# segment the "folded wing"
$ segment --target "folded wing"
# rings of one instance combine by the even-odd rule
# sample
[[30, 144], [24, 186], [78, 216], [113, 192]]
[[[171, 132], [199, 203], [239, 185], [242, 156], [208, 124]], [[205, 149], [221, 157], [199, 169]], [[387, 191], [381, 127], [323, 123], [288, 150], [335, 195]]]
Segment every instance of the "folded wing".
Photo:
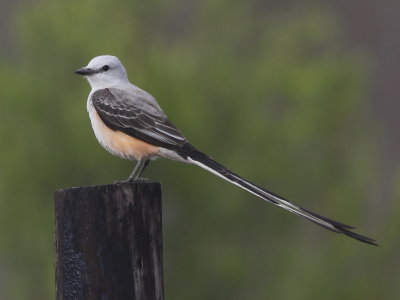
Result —
[[146, 142], [150, 144], [172, 150], [179, 148], [187, 142], [186, 138], [182, 134], [168, 119], [153, 97], [142, 90], [138, 91], [134, 90], [125, 90], [114, 88], [106, 88], [94, 92], [91, 97], [93, 105], [102, 121], [111, 129], [120, 131], [126, 134]]

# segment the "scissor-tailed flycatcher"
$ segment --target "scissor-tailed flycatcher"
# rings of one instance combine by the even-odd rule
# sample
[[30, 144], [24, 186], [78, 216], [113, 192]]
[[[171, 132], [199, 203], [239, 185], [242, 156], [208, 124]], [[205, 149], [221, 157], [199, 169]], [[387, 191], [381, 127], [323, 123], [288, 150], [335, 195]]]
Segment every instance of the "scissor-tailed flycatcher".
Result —
[[194, 148], [181, 133], [169, 120], [154, 98], [150, 94], [130, 83], [125, 69], [117, 57], [105, 55], [93, 58], [86, 67], [80, 69], [75, 72], [86, 77], [92, 88], [87, 101], [87, 108], [95, 135], [103, 147], [113, 154], [126, 159], [134, 159], [138, 162], [128, 180], [132, 181], [138, 178], [152, 159], [162, 157], [197, 165], [264, 200], [276, 205], [334, 232], [343, 234], [367, 244], [377, 245], [375, 240], [350, 231], [355, 228], [327, 218], [300, 207], [279, 196], [244, 179], [230, 171], [207, 155]]

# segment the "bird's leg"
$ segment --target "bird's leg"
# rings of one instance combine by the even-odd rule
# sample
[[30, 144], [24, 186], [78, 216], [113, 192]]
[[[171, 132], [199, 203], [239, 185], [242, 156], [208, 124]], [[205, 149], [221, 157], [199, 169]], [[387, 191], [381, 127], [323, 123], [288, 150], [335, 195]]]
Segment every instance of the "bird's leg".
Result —
[[140, 178], [141, 175], [150, 162], [150, 160], [145, 158], [141, 158], [137, 163], [134, 169], [130, 175], [128, 179], [128, 181], [133, 181], [139, 178]]

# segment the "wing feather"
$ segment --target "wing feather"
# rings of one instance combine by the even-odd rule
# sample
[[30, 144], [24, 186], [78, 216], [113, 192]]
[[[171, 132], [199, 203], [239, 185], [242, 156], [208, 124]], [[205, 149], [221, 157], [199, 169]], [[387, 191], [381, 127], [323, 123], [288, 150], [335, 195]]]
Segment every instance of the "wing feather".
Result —
[[179, 148], [187, 142], [186, 138], [182, 134], [168, 119], [155, 100], [152, 96], [143, 91], [129, 90], [125, 90], [114, 88], [108, 88], [96, 91], [91, 95], [91, 100], [96, 111], [104, 123], [113, 130], [117, 130], [151, 144], [173, 150]]

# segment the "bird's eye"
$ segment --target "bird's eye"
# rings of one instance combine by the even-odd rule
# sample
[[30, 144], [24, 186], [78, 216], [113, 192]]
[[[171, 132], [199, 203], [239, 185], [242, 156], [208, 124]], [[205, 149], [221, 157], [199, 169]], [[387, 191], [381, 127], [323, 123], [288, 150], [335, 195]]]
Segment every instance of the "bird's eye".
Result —
[[105, 65], [102, 67], [103, 71], [107, 71], [111, 68], [107, 65]]

